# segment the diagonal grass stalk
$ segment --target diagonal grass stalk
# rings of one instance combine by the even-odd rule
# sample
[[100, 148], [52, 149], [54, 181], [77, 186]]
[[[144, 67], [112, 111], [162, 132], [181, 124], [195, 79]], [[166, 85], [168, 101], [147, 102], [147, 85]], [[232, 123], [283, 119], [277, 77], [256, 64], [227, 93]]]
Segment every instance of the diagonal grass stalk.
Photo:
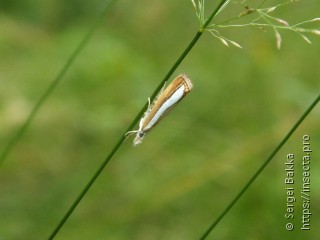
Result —
[[17, 131], [12, 138], [7, 144], [2, 152], [0, 156], [0, 166], [5, 160], [9, 154], [21, 138], [30, 125], [33, 120], [45, 102], [52, 93], [57, 86], [61, 81], [71, 66], [84, 48], [103, 19], [107, 11], [115, 0], [109, 0], [106, 4], [103, 10], [97, 19], [79, 44], [76, 48], [60, 71], [43, 94], [36, 103], [29, 115], [21, 127]]
[[270, 162], [279, 151], [285, 144], [289, 139], [295, 131], [318, 103], [320, 100], [320, 95], [318, 95], [318, 96], [311, 104], [308, 108], [302, 115], [290, 130], [283, 139], [275, 148], [271, 153], [270, 155], [264, 162], [256, 172], [249, 180], [245, 185], [225, 209], [217, 218], [208, 228], [200, 238], [200, 240], [202, 240], [206, 239], [211, 232], [223, 218], [237, 202], [241, 197], [248, 189]]
[[[131, 130], [137, 123], [144, 113], [148, 105], [147, 103], [146, 103], [123, 134], [102, 163], [78, 196], [72, 204], [51, 234], [48, 239], [53, 239], [63, 226], [72, 213], [91, 187], [100, 174], [117, 151], [125, 140], [125, 133]], [[194, 37], [180, 56], [176, 61], [155, 90], [151, 96], [151, 100], [153, 100], [166, 82], [181, 63], [191, 50], [197, 42], [203, 33], [205, 28], [209, 25], [210, 22], [213, 18], [215, 16], [228, 0], [222, 0], [217, 6], [208, 19], [204, 23], [200, 28]]]
[[[61, 81], [68, 70], [84, 48], [92, 36], [97, 27], [100, 23], [111, 4], [117, 0], [108, 1], [101, 14], [74, 51], [61, 70], [35, 105], [27, 119], [11, 140], [5, 147], [4, 150], [0, 156], [0, 164], [4, 161], [27, 129], [45, 102], [53, 91]], [[86, 194], [104, 169], [123, 143], [125, 139], [125, 133], [132, 130], [144, 113], [149, 103], [146, 103], [138, 113], [126, 130], [121, 136], [93, 175], [61, 219], [48, 238], [49, 239], [54, 239], [57, 234], [71, 215]], [[208, 228], [200, 239], [205, 239], [248, 189], [270, 162], [278, 152], [284, 145], [299, 126], [310, 113], [320, 100], [320, 94], [291, 129], [257, 171], [229, 204], [221, 214]], [[193, 38], [179, 57], [169, 70], [162, 80], [156, 88], [151, 96], [151, 100], [154, 99], [165, 83], [171, 76], [193, 48], [209, 25], [212, 20], [231, 0], [221, 0], [215, 9], [207, 19], [204, 18], [204, 12], [202, 12], [202, 21], [198, 30]]]

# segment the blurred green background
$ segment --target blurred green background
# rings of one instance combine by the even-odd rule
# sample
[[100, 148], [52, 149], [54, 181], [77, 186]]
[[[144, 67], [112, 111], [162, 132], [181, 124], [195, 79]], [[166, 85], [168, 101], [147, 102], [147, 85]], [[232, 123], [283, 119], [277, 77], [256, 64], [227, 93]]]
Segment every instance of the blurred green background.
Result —
[[[194, 84], [194, 89], [146, 138], [139, 148], [132, 148], [132, 137], [125, 142], [58, 234], [57, 239], [198, 239], [240, 190], [319, 93], [319, 68], [320, 36], [308, 35], [313, 44], [309, 45], [298, 35], [289, 31], [281, 31], [283, 39], [282, 50], [277, 50], [273, 31], [269, 29], [245, 28], [221, 29], [223, 35], [241, 44], [244, 48], [226, 47], [208, 33], [204, 34], [173, 76], [183, 72], [189, 75]], [[117, 1], [111, 8], [88, 44], [44, 105], [22, 138], [0, 167], [0, 240], [15, 239], [46, 239], [144, 104], [197, 31], [198, 23], [190, 1], [142, 1]], [[0, 0], [0, 27], [0, 127], [1, 151], [23, 123], [37, 101], [58, 73], [104, 7], [103, 1], [59, 0], [34, 1]], [[319, 121], [320, 110], [318, 105], [248, 191], [213, 231], [207, 239], [316, 239], [320, 225], [320, 187], [319, 183], [320, 135]], [[302, 137], [305, 133], [311, 137], [312, 158], [311, 171], [311, 231], [301, 231], [301, 199], [299, 194], [302, 183]], [[295, 154], [295, 230], [290, 232], [285, 229], [286, 194], [284, 181], [286, 156], [289, 152]], [[320, 4], [314, 0], [290, 4], [274, 12], [274, 16], [280, 17], [293, 24], [319, 16]], [[244, 6], [232, 4], [217, 19], [228, 19], [244, 11]], [[207, 1], [208, 14], [219, 1]], [[254, 7], [258, 3], [248, 1], [246, 5]], [[279, 1], [267, 1], [270, 7]], [[306, 27], [319, 27], [319, 22]]]

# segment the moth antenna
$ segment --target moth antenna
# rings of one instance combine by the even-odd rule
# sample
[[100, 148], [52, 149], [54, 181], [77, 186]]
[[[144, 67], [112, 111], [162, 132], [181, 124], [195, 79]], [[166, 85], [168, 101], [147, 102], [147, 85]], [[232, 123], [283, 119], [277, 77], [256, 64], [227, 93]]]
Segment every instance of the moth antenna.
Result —
[[131, 130], [133, 131], [128, 131], [125, 135], [126, 139], [127, 138], [136, 133], [140, 131], [138, 130]]

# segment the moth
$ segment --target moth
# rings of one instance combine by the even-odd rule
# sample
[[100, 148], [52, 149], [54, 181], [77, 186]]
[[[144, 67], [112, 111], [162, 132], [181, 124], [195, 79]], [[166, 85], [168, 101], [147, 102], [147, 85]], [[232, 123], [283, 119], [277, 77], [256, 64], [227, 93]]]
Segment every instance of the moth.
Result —
[[133, 134], [137, 134], [136, 135], [133, 141], [133, 146], [137, 146], [141, 144], [147, 132], [157, 125], [161, 119], [167, 115], [171, 109], [175, 106], [190, 92], [193, 87], [193, 85], [189, 77], [185, 74], [181, 74], [175, 78], [165, 89], [161, 91], [157, 98], [150, 105], [150, 97], [148, 100], [148, 107], [146, 111], [141, 119], [139, 123], [139, 129], [127, 132], [125, 136], [127, 137]]

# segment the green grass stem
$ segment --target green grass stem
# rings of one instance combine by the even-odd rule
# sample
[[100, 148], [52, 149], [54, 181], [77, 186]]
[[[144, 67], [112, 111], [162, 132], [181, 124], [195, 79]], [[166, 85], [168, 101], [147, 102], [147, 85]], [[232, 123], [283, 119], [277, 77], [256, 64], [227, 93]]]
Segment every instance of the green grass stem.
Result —
[[229, 204], [225, 209], [218, 217], [208, 228], [200, 238], [200, 240], [205, 240], [208, 236], [217, 225], [230, 210], [238, 201], [241, 197], [248, 189], [270, 162], [279, 151], [285, 144], [289, 139], [295, 131], [309, 114], [312, 110], [317, 104], [320, 100], [320, 95], [318, 95], [318, 96], [311, 104], [308, 108], [302, 115], [295, 124], [286, 135], [283, 139], [276, 147], [271, 153], [270, 155], [264, 162], [256, 172], [244, 186], [231, 202]]
[[[91, 187], [100, 174], [125, 140], [125, 133], [131, 130], [135, 126], [142, 116], [147, 108], [148, 104], [146, 103], [134, 119], [127, 129], [121, 136], [120, 138], [92, 177], [72, 204], [58, 224], [51, 234], [48, 239], [50, 240], [54, 238], [80, 202]], [[194, 37], [180, 56], [176, 61], [155, 90], [152, 95], [150, 99], [154, 99], [159, 91], [160, 91], [164, 84], [170, 77], [177, 68], [188, 54], [194, 46], [203, 33], [203, 29], [205, 29], [208, 25], [212, 19], [217, 13], [227, 0], [222, 0], [203, 25], [198, 31]]]
[[52, 93], [57, 86], [61, 81], [75, 60], [79, 55], [86, 45], [91, 38], [96, 29], [99, 25], [110, 6], [115, 0], [111, 0], [106, 3], [105, 7], [97, 19], [93, 24], [87, 33], [71, 55], [60, 71], [50, 84], [43, 94], [36, 103], [26, 120], [9, 141], [5, 146], [0, 156], [0, 165], [3, 163], [28, 128], [35, 117], [45, 102]]

